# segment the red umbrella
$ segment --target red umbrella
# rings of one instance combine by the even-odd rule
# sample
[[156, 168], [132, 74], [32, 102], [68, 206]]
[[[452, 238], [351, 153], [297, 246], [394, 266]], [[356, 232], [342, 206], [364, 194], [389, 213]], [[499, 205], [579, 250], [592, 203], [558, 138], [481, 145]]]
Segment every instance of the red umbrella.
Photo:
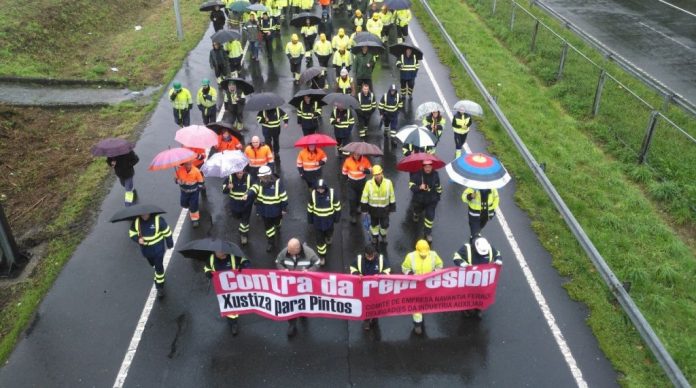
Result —
[[148, 169], [152, 171], [162, 170], [178, 166], [186, 162], [191, 161], [197, 158], [197, 154], [192, 150], [184, 148], [173, 148], [161, 152], [155, 156]]
[[331, 137], [327, 135], [319, 134], [312, 134], [310, 135], [304, 136], [297, 141], [294, 145], [294, 147], [305, 147], [310, 145], [314, 145], [318, 147], [337, 146], [337, 141]]
[[193, 125], [177, 130], [175, 140], [185, 146], [196, 148], [208, 148], [218, 144], [218, 136], [214, 131], [204, 126], [196, 125]]
[[426, 153], [414, 153], [403, 159], [396, 166], [398, 170], [413, 173], [421, 170], [423, 166], [423, 161], [429, 161], [432, 163], [433, 169], [437, 170], [445, 166], [444, 162], [434, 155]]

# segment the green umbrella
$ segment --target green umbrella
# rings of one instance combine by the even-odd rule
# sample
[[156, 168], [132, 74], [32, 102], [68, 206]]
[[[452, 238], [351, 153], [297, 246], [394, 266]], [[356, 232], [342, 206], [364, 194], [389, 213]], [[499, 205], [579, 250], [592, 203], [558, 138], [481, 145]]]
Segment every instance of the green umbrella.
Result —
[[247, 11], [247, 9], [251, 4], [247, 1], [241, 0], [243, 1], [236, 1], [229, 4], [228, 9], [234, 12], [242, 13]]

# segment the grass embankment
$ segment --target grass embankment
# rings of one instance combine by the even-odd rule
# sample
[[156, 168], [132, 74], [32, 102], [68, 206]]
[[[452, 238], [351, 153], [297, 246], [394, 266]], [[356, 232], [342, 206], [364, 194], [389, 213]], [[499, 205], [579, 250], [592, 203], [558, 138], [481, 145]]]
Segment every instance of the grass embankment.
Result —
[[[36, 308], [87, 231], [93, 218], [90, 213], [101, 200], [108, 187], [104, 182], [112, 176], [102, 157], [94, 160], [88, 151], [99, 138], [118, 136], [135, 140], [139, 126], [156, 105], [156, 96], [148, 105], [139, 105], [129, 102], [106, 108], [63, 110], [0, 107], [0, 165], [5, 173], [0, 176], [0, 185], [5, 209], [16, 236], [21, 236], [30, 230], [32, 245], [47, 242], [44, 253], [26, 281], [0, 288], [0, 364], [7, 358]], [[178, 69], [187, 52], [195, 46], [208, 24], [207, 15], [198, 12], [198, 3], [186, 2], [181, 5], [186, 35], [184, 42], [177, 41], [171, 1], [151, 3], [138, 0], [95, 3], [84, 1], [41, 1], [29, 7], [23, 4], [0, 0], [3, 12], [0, 18], [0, 73], [7, 75], [96, 78], [92, 64], [103, 63], [120, 68], [119, 75], [131, 85], [168, 83]], [[23, 46], [17, 42], [8, 46], [7, 39], [37, 42]], [[132, 27], [139, 23], [144, 29], [136, 32]], [[82, 40], [87, 36], [96, 38], [87, 42]]]
[[[616, 82], [608, 78], [605, 84], [598, 116], [591, 117], [592, 104], [600, 70], [571, 49], [568, 53], [562, 77], [559, 81], [557, 75], [562, 47], [560, 40], [543, 27], [539, 27], [534, 52], [530, 51], [534, 19], [519, 10], [515, 13], [514, 29], [510, 32], [511, 1], [497, 1], [496, 14], [491, 14], [492, 1], [467, 0], [477, 13], [514, 54], [527, 65], [528, 69], [545, 85], [549, 87], [554, 97], [569, 114], [578, 120], [578, 128], [591, 135], [596, 143], [611, 155], [624, 163], [622, 168], [627, 176], [641, 185], [653, 201], [677, 228], [684, 239], [696, 251], [696, 186], [696, 145], [663, 119], [659, 118], [648, 156], [647, 166], [637, 166], [637, 158], [645, 133], [651, 110]], [[596, 51], [590, 48], [578, 37], [562, 27], [541, 9], [524, 6], [571, 43], [657, 110], [662, 110], [664, 100], [663, 96], [623, 71]], [[662, 113], [693, 136], [696, 136], [696, 119], [672, 105]]]
[[[658, 209], [626, 175], [622, 163], [605, 154], [582, 129], [584, 124], [561, 106], [555, 91], [547, 87], [496, 38], [493, 32], [464, 3], [447, 0], [431, 0], [429, 3], [486, 85], [496, 85], [493, 89], [500, 105], [537, 160], [547, 164], [547, 174], [599, 250], [621, 280], [632, 281], [631, 295], [690, 380], [696, 379], [696, 358], [692, 350], [696, 344], [696, 307], [693, 297], [696, 287], [691, 279], [696, 272], [695, 256], [663, 220]], [[666, 378], [579, 246], [500, 125], [489, 118], [480, 128], [491, 143], [491, 151], [501, 155], [517, 182], [516, 202], [529, 213], [536, 231], [545, 247], [553, 256], [553, 265], [570, 280], [565, 286], [571, 297], [585, 303], [590, 309], [588, 322], [606, 355], [620, 373], [620, 383], [627, 386], [668, 386]], [[433, 41], [443, 62], [452, 68], [452, 81], [459, 97], [477, 99], [478, 92], [418, 2], [414, 2], [416, 14]]]
[[[122, 82], [133, 88], [140, 88], [147, 85], [156, 85], [171, 77], [180, 64], [183, 56], [200, 37], [202, 23], [208, 15], [198, 11], [199, 2], [180, 2], [185, 35], [184, 44], [180, 44], [176, 36], [173, 1], [125, 0], [95, 1], [83, 0], [39, 0], [28, 3], [11, 0], [0, 0], [0, 69], [0, 75], [99, 80], [108, 79]], [[142, 30], [136, 31], [135, 26], [141, 26]]]

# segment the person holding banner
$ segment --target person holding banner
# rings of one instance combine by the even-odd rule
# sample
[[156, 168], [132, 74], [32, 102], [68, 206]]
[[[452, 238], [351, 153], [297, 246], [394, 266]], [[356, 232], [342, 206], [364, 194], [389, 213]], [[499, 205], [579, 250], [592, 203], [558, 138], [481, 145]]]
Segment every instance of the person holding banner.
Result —
[[[390, 274], [391, 270], [389, 262], [382, 254], [377, 255], [375, 248], [372, 244], [367, 244], [362, 254], [357, 256], [357, 259], [350, 265], [350, 272], [352, 275], [369, 276], [383, 274], [381, 275], [386, 275]], [[378, 318], [363, 320], [363, 328], [366, 332], [378, 324]]]
[[[422, 275], [442, 269], [444, 265], [442, 260], [436, 251], [430, 249], [429, 243], [425, 240], [419, 240], [415, 245], [416, 250], [407, 254], [402, 264], [402, 273], [407, 275], [411, 274], [418, 275]], [[414, 326], [414, 333], [418, 335], [423, 335], [423, 313], [415, 313], [412, 315]]]
[[[287, 248], [284, 249], [277, 255], [275, 263], [278, 270], [291, 271], [315, 271], [319, 269], [320, 261], [315, 251], [310, 248], [306, 243], [301, 243], [299, 239], [295, 238], [291, 238], [288, 242]], [[288, 325], [287, 336], [292, 337], [297, 333], [296, 324], [297, 318], [288, 319]]]
[[[486, 238], [479, 236], [471, 238], [470, 243], [466, 243], [454, 254], [453, 259], [454, 264], [463, 268], [473, 265], [494, 263], [502, 266], [502, 260], [500, 252], [493, 247]], [[481, 317], [481, 309], [465, 310], [464, 312], [466, 316], [472, 316]], [[474, 248], [472, 251], [472, 245]]]
[[[204, 273], [208, 279], [212, 279], [213, 273], [218, 271], [239, 270], [250, 267], [250, 262], [246, 257], [232, 256], [223, 252], [215, 252], [210, 255], [208, 264], [204, 268]], [[229, 314], [227, 316], [229, 325], [233, 336], [238, 335], [238, 314]]]

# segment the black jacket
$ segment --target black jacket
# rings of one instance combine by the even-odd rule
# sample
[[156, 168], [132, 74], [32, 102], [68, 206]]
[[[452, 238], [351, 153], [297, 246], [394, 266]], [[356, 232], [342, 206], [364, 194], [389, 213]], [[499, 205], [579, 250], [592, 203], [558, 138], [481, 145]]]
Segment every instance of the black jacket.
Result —
[[111, 162], [114, 161], [116, 162], [115, 166], [113, 167], [116, 175], [120, 178], [125, 179], [132, 177], [134, 174], [134, 167], [139, 161], [138, 156], [132, 151], [127, 154], [114, 157], [108, 157], [106, 160], [107, 164], [111, 167]]

